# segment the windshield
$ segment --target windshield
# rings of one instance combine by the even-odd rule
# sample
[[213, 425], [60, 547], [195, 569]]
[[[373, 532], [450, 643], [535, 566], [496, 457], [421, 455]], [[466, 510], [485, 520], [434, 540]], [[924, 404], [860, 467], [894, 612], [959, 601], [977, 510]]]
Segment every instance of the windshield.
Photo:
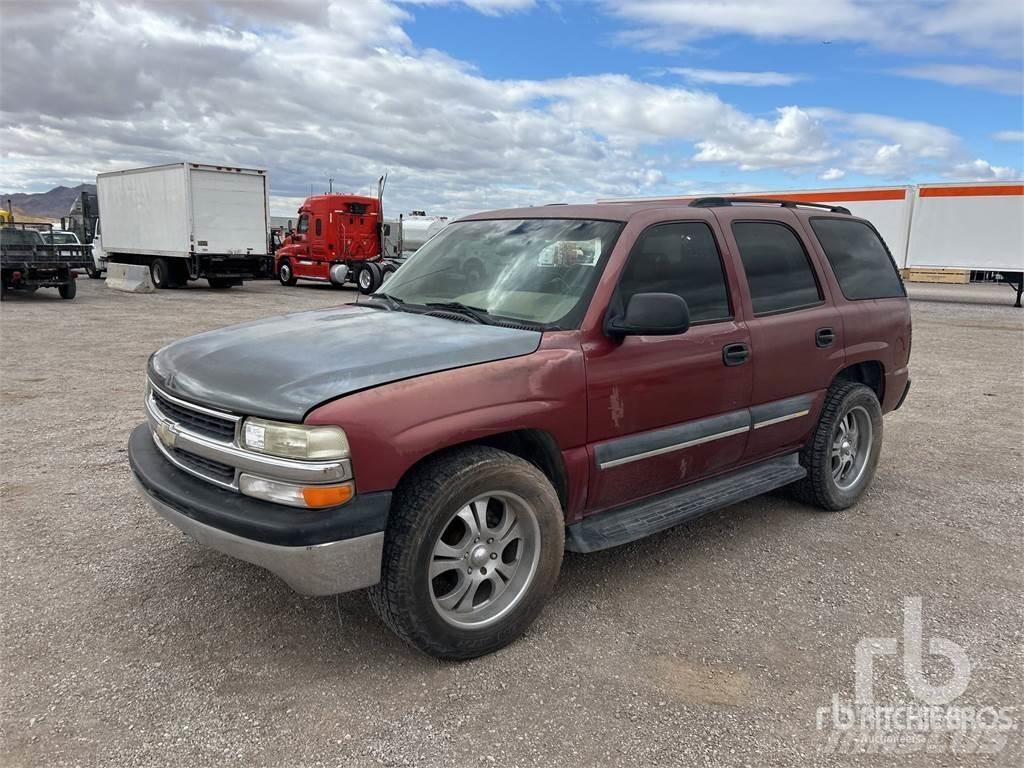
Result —
[[605, 262], [622, 227], [619, 222], [553, 219], [517, 219], [456, 222], [440, 232], [415, 253], [386, 284], [383, 290], [387, 295], [409, 304], [456, 303], [482, 310], [495, 317], [522, 321], [543, 326], [570, 328], [578, 326]]
[[43, 245], [44, 241], [42, 236], [38, 231], [10, 228], [0, 229], [0, 243], [13, 246], [20, 245], [24, 246]]

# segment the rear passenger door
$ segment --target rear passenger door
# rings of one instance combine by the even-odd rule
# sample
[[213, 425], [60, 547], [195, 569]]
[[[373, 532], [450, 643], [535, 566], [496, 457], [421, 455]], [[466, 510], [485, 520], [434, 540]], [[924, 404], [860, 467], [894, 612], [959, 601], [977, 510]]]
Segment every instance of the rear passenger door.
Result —
[[688, 304], [692, 325], [686, 333], [670, 336], [630, 336], [615, 340], [603, 335], [584, 345], [587, 369], [589, 437], [592, 472], [588, 500], [588, 513], [618, 506], [730, 469], [742, 458], [749, 428], [750, 363], [726, 365], [723, 350], [729, 347], [748, 348], [748, 332], [733, 308], [734, 277], [725, 270], [711, 220], [652, 224], [638, 236], [624, 267], [611, 303], [624, 308], [635, 293], [668, 292], [681, 296]]
[[809, 248], [803, 240], [798, 220], [791, 212], [753, 208], [728, 209], [727, 237], [742, 266], [741, 284], [749, 316], [753, 378], [751, 406], [752, 429], [746, 446], [745, 461], [752, 461], [795, 450], [805, 442], [813, 429], [825, 392], [843, 357], [843, 326]]

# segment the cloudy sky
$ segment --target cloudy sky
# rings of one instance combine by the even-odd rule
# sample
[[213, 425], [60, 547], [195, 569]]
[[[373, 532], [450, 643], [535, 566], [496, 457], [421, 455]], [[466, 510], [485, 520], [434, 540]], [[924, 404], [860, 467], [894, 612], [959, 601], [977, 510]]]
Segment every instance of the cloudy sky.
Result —
[[274, 213], [291, 214], [311, 187], [321, 193], [332, 176], [336, 190], [367, 191], [384, 170], [391, 172], [387, 205], [393, 213], [415, 207], [450, 215], [506, 205], [707, 191], [739, 191], [972, 179], [1021, 178], [1024, 161], [1024, 5], [1017, 0], [488, 0], [227, 0], [223, 2], [4, 0], [0, 2], [0, 191], [37, 191], [94, 180], [96, 172], [186, 159], [269, 169]]

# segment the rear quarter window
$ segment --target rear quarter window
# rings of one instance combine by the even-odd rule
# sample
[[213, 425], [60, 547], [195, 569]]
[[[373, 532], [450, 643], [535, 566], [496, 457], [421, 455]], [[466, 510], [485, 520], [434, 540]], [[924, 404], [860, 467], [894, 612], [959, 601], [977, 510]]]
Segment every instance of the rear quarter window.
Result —
[[850, 300], [889, 298], [905, 296], [904, 288], [891, 256], [875, 230], [864, 222], [837, 218], [815, 217], [811, 219], [812, 229], [823, 249], [845, 297]]

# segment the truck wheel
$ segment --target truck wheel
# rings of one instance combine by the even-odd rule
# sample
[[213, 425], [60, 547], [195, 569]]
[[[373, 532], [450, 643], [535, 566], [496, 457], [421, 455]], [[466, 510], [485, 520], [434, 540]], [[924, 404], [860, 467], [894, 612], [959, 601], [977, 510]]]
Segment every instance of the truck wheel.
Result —
[[155, 288], [160, 289], [168, 288], [170, 283], [170, 269], [166, 259], [159, 257], [152, 261], [150, 268], [152, 281]]
[[278, 278], [281, 284], [287, 286], [295, 286], [297, 279], [293, 273], [290, 261], [291, 260], [285, 259], [281, 261], [278, 270]]
[[381, 285], [382, 279], [381, 269], [376, 264], [368, 263], [362, 266], [357, 275], [357, 284], [360, 291], [363, 295], [368, 295], [373, 293]]
[[87, 276], [91, 279], [100, 279], [102, 276], [102, 271], [93, 267], [86, 267]]
[[61, 299], [70, 300], [75, 298], [77, 291], [77, 282], [74, 278], [59, 286], [58, 289]]
[[558, 496], [546, 476], [531, 463], [501, 450], [481, 445], [456, 449], [426, 462], [407, 477], [397, 489], [385, 537], [381, 582], [370, 589], [370, 601], [378, 616], [404, 641], [426, 653], [442, 659], [469, 659], [492, 652], [517, 639], [540, 613], [557, 580], [564, 550], [564, 522]]
[[836, 382], [828, 391], [819, 421], [812, 436], [800, 453], [800, 462], [807, 470], [807, 476], [790, 487], [793, 494], [800, 501], [830, 511], [844, 510], [857, 502], [872, 482], [877, 465], [881, 447], [883, 423], [880, 405], [875, 392], [864, 384], [848, 382]]

